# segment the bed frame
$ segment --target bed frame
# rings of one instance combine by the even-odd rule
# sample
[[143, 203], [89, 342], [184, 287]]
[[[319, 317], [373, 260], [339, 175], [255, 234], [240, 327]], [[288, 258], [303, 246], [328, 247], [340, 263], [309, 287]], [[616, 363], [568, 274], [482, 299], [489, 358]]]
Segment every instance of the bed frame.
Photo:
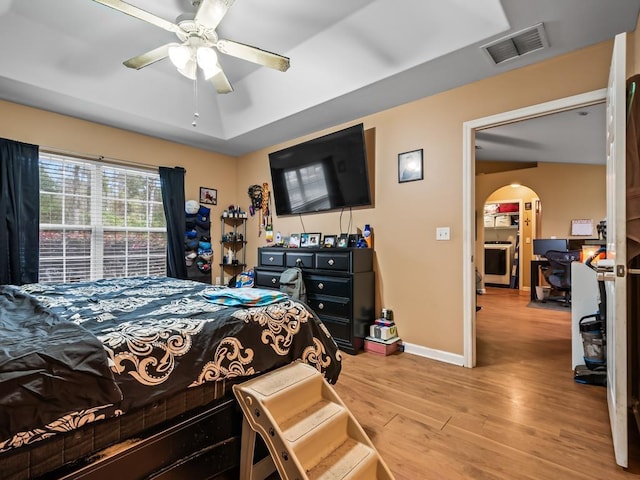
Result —
[[211, 407], [148, 432], [137, 441], [126, 441], [108, 448], [69, 467], [45, 475], [42, 479], [81, 480], [114, 480], [126, 473], [126, 478], [145, 478], [157, 480], [183, 479], [187, 478], [202, 479], [223, 478], [224, 473], [228, 475], [239, 466], [242, 415], [234, 399], [226, 399], [221, 403]]
[[117, 480], [126, 471], [126, 478], [141, 478], [159, 480], [194, 478], [202, 479], [223, 478], [238, 478], [242, 421], [242, 413], [227, 383], [222, 389], [214, 384], [196, 388], [122, 416], [87, 425], [80, 429], [36, 442], [30, 446], [24, 446], [0, 455], [0, 475], [4, 480], [51, 479], [70, 479]]

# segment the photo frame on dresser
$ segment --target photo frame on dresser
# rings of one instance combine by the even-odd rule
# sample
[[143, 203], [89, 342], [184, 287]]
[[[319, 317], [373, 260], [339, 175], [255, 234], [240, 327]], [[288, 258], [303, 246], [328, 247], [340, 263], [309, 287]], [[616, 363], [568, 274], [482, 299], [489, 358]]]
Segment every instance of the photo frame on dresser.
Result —
[[304, 248], [308, 247], [309, 235], [308, 233], [301, 233], [300, 236], [300, 245], [299, 243], [300, 248]]
[[332, 248], [337, 246], [337, 239], [338, 239], [337, 235], [325, 235], [324, 238], [323, 242], [323, 246], [326, 248]]
[[319, 247], [320, 245], [322, 234], [320, 233], [309, 233], [308, 236], [307, 247]]
[[288, 245], [289, 248], [298, 248], [300, 245], [300, 235], [296, 233], [290, 235]]
[[339, 248], [347, 248], [349, 243], [349, 235], [347, 234], [342, 234], [338, 237], [337, 241], [337, 245], [335, 245]]

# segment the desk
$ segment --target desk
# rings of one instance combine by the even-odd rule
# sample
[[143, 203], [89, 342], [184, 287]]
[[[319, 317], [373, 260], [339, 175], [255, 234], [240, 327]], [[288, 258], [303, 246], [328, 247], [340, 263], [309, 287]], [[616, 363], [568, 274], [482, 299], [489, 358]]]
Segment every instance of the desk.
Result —
[[530, 273], [530, 287], [531, 301], [537, 301], [536, 291], [535, 287], [540, 285], [539, 281], [540, 277], [540, 267], [548, 267], [549, 263], [547, 259], [531, 260]]

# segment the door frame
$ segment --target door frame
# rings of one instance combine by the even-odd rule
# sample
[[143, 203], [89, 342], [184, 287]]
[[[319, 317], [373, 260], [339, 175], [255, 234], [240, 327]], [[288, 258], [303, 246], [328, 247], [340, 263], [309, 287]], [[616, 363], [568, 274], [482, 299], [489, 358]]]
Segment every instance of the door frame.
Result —
[[538, 117], [550, 114], [605, 102], [608, 89], [605, 88], [559, 99], [493, 115], [469, 121], [463, 123], [463, 259], [469, 259], [463, 262], [463, 336], [464, 366], [470, 368], [476, 367], [476, 320], [475, 305], [476, 301], [475, 282], [475, 253], [476, 249], [475, 232], [476, 225], [475, 218], [476, 207], [475, 198], [475, 131]]

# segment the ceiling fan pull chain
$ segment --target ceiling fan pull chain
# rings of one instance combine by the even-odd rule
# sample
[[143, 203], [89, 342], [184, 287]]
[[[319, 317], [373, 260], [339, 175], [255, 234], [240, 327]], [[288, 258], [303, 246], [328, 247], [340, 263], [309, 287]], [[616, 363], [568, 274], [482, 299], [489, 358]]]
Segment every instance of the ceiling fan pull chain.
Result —
[[198, 109], [198, 103], [197, 82], [197, 74], [193, 82], [194, 88], [193, 92], [194, 112], [194, 118], [192, 124], [193, 128], [197, 126], [197, 120], [199, 116]]

